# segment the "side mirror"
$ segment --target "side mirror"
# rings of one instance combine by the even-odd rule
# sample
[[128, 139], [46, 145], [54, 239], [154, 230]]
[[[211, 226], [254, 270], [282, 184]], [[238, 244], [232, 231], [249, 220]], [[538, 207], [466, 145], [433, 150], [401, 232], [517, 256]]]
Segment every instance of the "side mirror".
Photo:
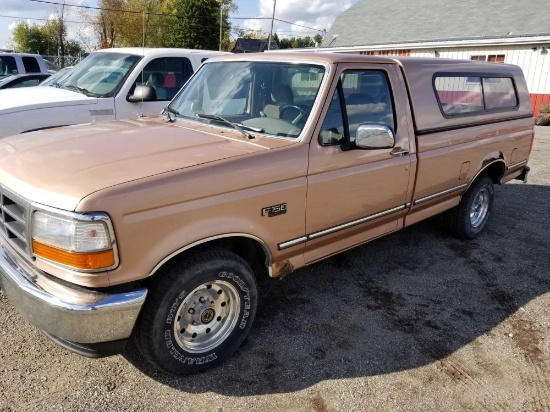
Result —
[[357, 130], [355, 146], [362, 149], [388, 149], [394, 147], [395, 143], [395, 139], [392, 130], [388, 127], [383, 125], [365, 124], [360, 124]]
[[133, 94], [127, 96], [127, 101], [129, 102], [156, 101], [157, 99], [156, 92], [154, 88], [150, 86], [142, 85], [136, 85], [135, 89]]

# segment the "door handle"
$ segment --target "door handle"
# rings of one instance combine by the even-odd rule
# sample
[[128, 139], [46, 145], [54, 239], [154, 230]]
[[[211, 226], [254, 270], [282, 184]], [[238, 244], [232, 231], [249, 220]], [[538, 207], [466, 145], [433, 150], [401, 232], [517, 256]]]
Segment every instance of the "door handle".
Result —
[[405, 156], [409, 154], [409, 150], [407, 149], [400, 149], [402, 150], [398, 150], [390, 152], [391, 155], [394, 156]]

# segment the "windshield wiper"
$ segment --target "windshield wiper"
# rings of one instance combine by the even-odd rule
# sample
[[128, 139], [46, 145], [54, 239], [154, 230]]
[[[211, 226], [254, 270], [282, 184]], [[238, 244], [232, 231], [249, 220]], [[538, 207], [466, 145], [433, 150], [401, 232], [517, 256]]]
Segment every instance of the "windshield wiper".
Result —
[[63, 87], [67, 89], [74, 89], [79, 92], [89, 97], [100, 97], [100, 95], [89, 91], [89, 90], [86, 89], [78, 86], [72, 85], [67, 85]]
[[249, 139], [253, 139], [256, 137], [251, 134], [245, 131], [245, 129], [249, 129], [249, 130], [258, 132], [262, 132], [265, 130], [249, 127], [238, 123], [232, 122], [222, 117], [217, 115], [201, 114], [200, 113], [196, 116], [203, 118], [219, 121], [229, 125], [240, 132]]
[[57, 88], [66, 88], [63, 85], [57, 82], [53, 82], [55, 83], [52, 83], [52, 87], [53, 86]]
[[[162, 114], [166, 113], [168, 118], [168, 120], [170, 123], [175, 122], [178, 116], [180, 116], [180, 113], [176, 110], [170, 107], [171, 106], [166, 106], [163, 110]], [[174, 115], [175, 117], [171, 116]]]

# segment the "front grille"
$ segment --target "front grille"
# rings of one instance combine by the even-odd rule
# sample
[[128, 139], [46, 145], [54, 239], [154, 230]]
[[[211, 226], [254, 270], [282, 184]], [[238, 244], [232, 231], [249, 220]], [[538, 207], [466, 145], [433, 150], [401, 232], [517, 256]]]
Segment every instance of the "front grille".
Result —
[[28, 218], [29, 204], [24, 200], [15, 194], [0, 186], [0, 205], [1, 211], [0, 220], [2, 232], [12, 245], [27, 256], [31, 253], [28, 242]]

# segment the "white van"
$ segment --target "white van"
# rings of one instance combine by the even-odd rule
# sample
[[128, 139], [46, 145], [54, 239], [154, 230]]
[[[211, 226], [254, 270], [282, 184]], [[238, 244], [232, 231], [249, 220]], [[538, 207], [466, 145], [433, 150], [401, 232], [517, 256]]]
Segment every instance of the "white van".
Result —
[[0, 138], [16, 134], [68, 125], [137, 117], [141, 115], [149, 116], [160, 113], [172, 98], [204, 60], [223, 52], [182, 49], [126, 48], [100, 50], [91, 54], [72, 69], [71, 73], [61, 84], [55, 83], [50, 87], [33, 87], [22, 89], [6, 90], [0, 91]]

